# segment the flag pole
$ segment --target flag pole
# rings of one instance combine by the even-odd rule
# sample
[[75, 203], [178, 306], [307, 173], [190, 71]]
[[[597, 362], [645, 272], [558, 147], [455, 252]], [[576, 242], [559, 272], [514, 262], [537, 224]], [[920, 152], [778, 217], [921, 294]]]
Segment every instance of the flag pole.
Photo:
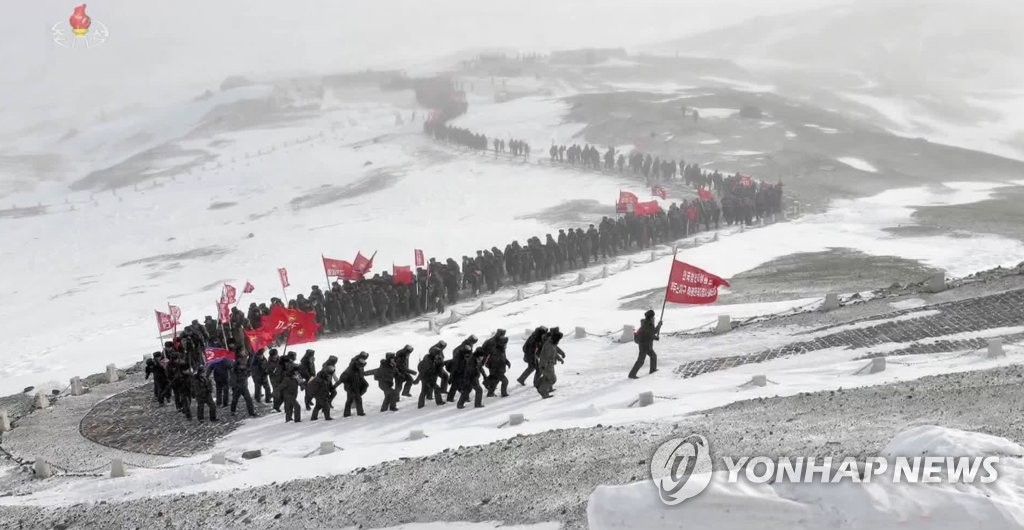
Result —
[[661, 309], [661, 313], [659, 317], [659, 322], [662, 322], [664, 313], [667, 303], [667, 298], [669, 286], [671, 285], [671, 271], [674, 266], [676, 259], [678, 251], [678, 246], [674, 246], [673, 259], [672, 263], [670, 267], [669, 277], [669, 281], [666, 286], [665, 296], [663, 301], [663, 305]]

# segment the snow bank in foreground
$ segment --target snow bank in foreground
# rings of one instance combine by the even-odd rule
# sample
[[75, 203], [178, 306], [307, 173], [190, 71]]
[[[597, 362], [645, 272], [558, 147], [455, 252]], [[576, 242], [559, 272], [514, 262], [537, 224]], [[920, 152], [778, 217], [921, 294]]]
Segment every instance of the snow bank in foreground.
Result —
[[508, 530], [558, 530], [562, 526], [557, 522], [533, 524], [531, 525], [517, 525], [507, 526], [497, 522], [433, 522], [431, 523], [413, 523], [387, 528], [381, 530], [491, 530], [495, 529]]
[[933, 426], [921, 426], [904, 431], [895, 436], [883, 452], [885, 457], [929, 455], [1001, 456], [998, 479], [990, 484], [893, 484], [891, 480], [876, 478], [872, 482], [857, 484], [845, 481], [839, 484], [725, 484], [725, 473], [717, 473], [708, 490], [676, 507], [662, 505], [653, 484], [648, 481], [621, 486], [600, 486], [591, 495], [588, 506], [588, 527], [594, 530], [635, 528], [647, 530], [693, 528], [710, 528], [735, 530], [773, 528], [802, 529], [838, 528], [879, 530], [888, 529], [919, 528], [960, 530], [965, 528], [1018, 529], [1024, 526], [1024, 463], [1019, 457], [1024, 451], [1021, 446], [1003, 438]]
[[862, 159], [854, 157], [841, 157], [836, 160], [857, 170], [873, 173], [877, 173], [878, 172], [877, 168], [868, 162]]

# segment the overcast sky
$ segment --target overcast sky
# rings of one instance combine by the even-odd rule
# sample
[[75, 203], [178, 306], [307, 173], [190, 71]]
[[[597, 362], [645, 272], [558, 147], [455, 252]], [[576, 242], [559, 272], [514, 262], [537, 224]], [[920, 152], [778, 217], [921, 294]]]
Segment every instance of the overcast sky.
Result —
[[6, 131], [49, 117], [57, 120], [73, 108], [114, 109], [128, 105], [188, 97], [232, 74], [267, 76], [287, 73], [343, 71], [376, 67], [405, 67], [468, 48], [495, 47], [542, 51], [557, 48], [588, 46], [639, 46], [729, 24], [754, 16], [844, 3], [848, 0], [525, 0], [511, 1], [451, 0], [130, 0], [94, 0], [87, 3], [91, 18], [108, 26], [111, 38], [102, 46], [88, 50], [69, 50], [54, 45], [49, 28], [67, 20], [77, 2], [56, 0], [5, 2], [0, 20], [0, 62], [4, 69], [0, 107]]

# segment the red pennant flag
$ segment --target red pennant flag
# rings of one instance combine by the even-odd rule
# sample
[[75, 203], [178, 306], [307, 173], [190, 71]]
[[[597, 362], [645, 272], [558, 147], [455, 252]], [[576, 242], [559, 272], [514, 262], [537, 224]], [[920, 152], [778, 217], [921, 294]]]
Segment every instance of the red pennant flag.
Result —
[[671, 269], [669, 281], [666, 291], [666, 302], [685, 304], [707, 304], [714, 303], [718, 296], [718, 287], [723, 286], [727, 287], [731, 286], [727, 281], [715, 275], [701, 269], [677, 260], [675, 260]]
[[176, 325], [180, 324], [181, 310], [179, 306], [168, 305], [169, 312], [175, 326]]
[[414, 282], [414, 277], [410, 266], [393, 266], [393, 284], [398, 285], [412, 285]]
[[290, 284], [288, 278], [288, 273], [286, 268], [279, 268], [278, 270], [280, 281], [282, 288], [287, 288]]
[[620, 195], [616, 205], [616, 213], [626, 213], [633, 212], [637, 203], [639, 202], [638, 197], [633, 193], [624, 191], [620, 191]]
[[230, 322], [230, 306], [226, 301], [222, 300], [217, 303], [219, 319], [221, 323], [225, 323], [225, 324]]
[[667, 190], [659, 186], [652, 186], [651, 191], [651, 195], [659, 197], [664, 200], [667, 199], [667, 194], [668, 196]]
[[361, 252], [357, 252], [357, 255], [352, 264], [353, 270], [361, 276], [366, 274], [373, 266], [373, 255], [369, 259], [363, 256]]
[[209, 347], [204, 350], [204, 363], [207, 365], [226, 359], [235, 359], [235, 354], [228, 349], [222, 348]]
[[160, 333], [163, 333], [174, 329], [174, 320], [171, 314], [161, 312], [157, 310], [155, 311], [156, 315], [156, 319], [158, 324], [158, 329]]
[[634, 211], [635, 215], [641, 216], [654, 215], [661, 211], [660, 205], [655, 201], [644, 202], [635, 204]]
[[701, 201], [713, 201], [713, 196], [711, 191], [701, 186], [698, 190], [698, 196]]
[[421, 249], [414, 249], [414, 259], [415, 267], [419, 268], [420, 267], [425, 267], [425, 263], [424, 254]]
[[243, 294], [248, 294], [254, 292], [255, 288], [253, 284], [250, 283], [252, 282], [247, 281], [243, 289]]
[[237, 290], [232, 286], [228, 284], [224, 284], [222, 291], [221, 301], [230, 304], [237, 304]]
[[251, 347], [255, 351], [265, 348], [273, 343], [277, 336], [268, 330], [260, 328], [262, 329], [246, 330], [243, 332], [249, 341]]
[[358, 273], [352, 264], [346, 261], [328, 258], [322, 256], [323, 263], [326, 276], [331, 277], [337, 277], [346, 280], [354, 281], [363, 279], [362, 274]]
[[316, 321], [316, 316], [315, 312], [305, 312], [298, 310], [292, 310], [290, 331], [288, 341], [289, 344], [301, 344], [317, 341], [317, 333], [320, 326]]

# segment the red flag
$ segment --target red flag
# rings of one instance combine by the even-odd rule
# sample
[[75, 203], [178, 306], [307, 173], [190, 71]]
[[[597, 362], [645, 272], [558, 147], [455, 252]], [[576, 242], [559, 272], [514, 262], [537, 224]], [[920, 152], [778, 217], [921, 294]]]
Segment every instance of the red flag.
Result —
[[649, 215], [654, 215], [661, 211], [660, 205], [655, 201], [647, 201], [649, 202], [636, 203], [634, 211], [636, 215], [640, 215], [644, 216]]
[[411, 267], [407, 266], [393, 266], [393, 284], [398, 285], [411, 285], [414, 283], [414, 279]]
[[251, 346], [254, 351], [265, 348], [273, 343], [277, 336], [269, 330], [260, 328], [262, 329], [246, 330], [244, 332], [245, 336], [247, 337]]
[[667, 194], [668, 196], [667, 190], [659, 186], [652, 186], [651, 191], [651, 195], [659, 197], [664, 200], [667, 199]]
[[243, 294], [248, 294], [254, 292], [255, 288], [253, 284], [250, 283], [252, 282], [247, 281], [243, 289]]
[[367, 273], [373, 267], [373, 257], [369, 258], [364, 257], [361, 252], [357, 252], [357, 255], [352, 264], [353, 270], [361, 276]]
[[269, 314], [264, 317], [261, 321], [261, 328], [271, 332], [276, 336], [289, 328], [293, 319], [292, 313], [294, 310], [278, 305], [272, 305]]
[[425, 263], [424, 254], [421, 249], [414, 249], [414, 259], [415, 267], [419, 268], [420, 267], [425, 267]]
[[626, 213], [633, 212], [637, 203], [639, 202], [638, 197], [633, 193], [624, 191], [620, 191], [620, 195], [616, 205], [616, 213]]
[[174, 327], [174, 320], [171, 314], [161, 312], [157, 310], [155, 311], [156, 315], [156, 319], [158, 324], [158, 329], [160, 333], [171, 331]]
[[290, 317], [291, 321], [288, 344], [301, 344], [311, 342], [317, 341], [317, 333], [320, 326], [316, 321], [316, 314], [313, 312], [305, 312], [298, 310], [292, 310]]
[[174, 326], [180, 324], [181, 310], [179, 306], [168, 305], [169, 312], [172, 319]]
[[713, 201], [713, 196], [711, 190], [705, 189], [703, 186], [698, 189], [698, 196], [701, 201]]
[[331, 277], [337, 277], [346, 280], [358, 280], [362, 279], [362, 275], [355, 270], [353, 264], [346, 261], [328, 258], [322, 256], [323, 263], [326, 276]]
[[750, 176], [743, 175], [740, 179], [740, 185], [745, 188], [749, 188], [753, 186], [752, 180]]
[[281, 284], [283, 288], [287, 288], [290, 284], [288, 280], [288, 273], [286, 268], [279, 268], [278, 271]]
[[666, 301], [674, 303], [689, 304], [710, 304], [717, 300], [719, 286], [729, 287], [730, 285], [726, 280], [701, 269], [677, 260], [675, 260], [671, 269], [669, 281], [666, 291]]
[[232, 286], [228, 284], [224, 284], [222, 291], [221, 301], [229, 304], [233, 304], [237, 303], [237, 290]]
[[235, 354], [228, 349], [222, 348], [209, 347], [204, 350], [204, 363], [207, 365], [226, 359], [235, 359]]
[[229, 305], [226, 301], [222, 300], [217, 303], [219, 319], [221, 323], [230, 323], [230, 309]]

